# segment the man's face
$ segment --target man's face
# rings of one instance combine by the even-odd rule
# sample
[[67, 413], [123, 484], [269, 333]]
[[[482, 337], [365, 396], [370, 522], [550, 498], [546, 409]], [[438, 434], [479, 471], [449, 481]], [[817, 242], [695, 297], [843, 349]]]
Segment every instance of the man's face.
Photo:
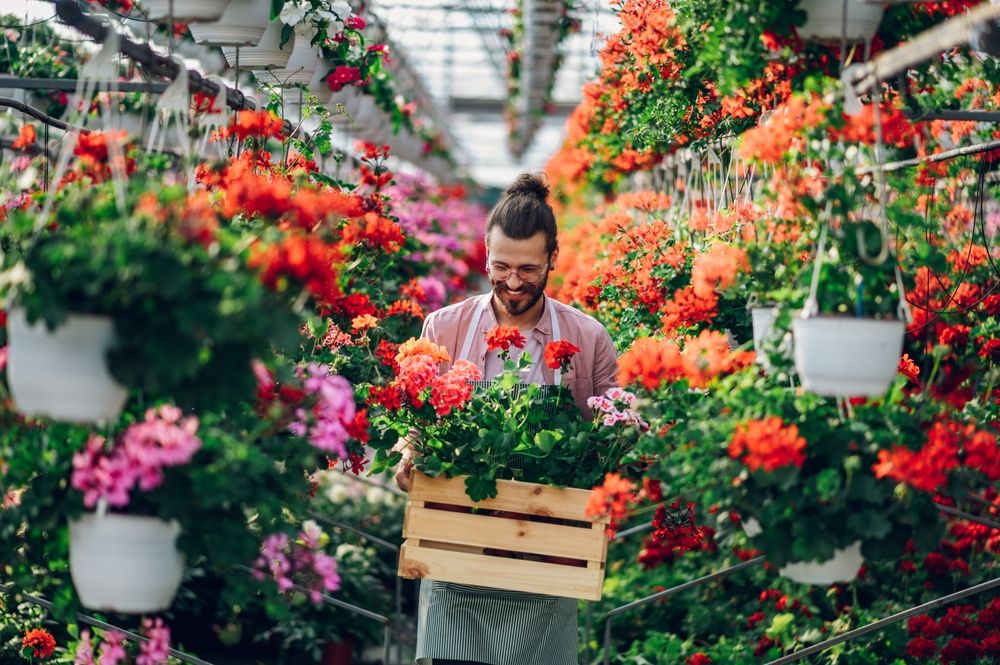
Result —
[[530, 238], [522, 240], [515, 240], [503, 234], [499, 227], [494, 227], [487, 238], [489, 280], [497, 301], [509, 316], [518, 316], [530, 310], [542, 297], [547, 282], [551, 264], [556, 260], [558, 249], [550, 257], [546, 251], [545, 233], [539, 232]]

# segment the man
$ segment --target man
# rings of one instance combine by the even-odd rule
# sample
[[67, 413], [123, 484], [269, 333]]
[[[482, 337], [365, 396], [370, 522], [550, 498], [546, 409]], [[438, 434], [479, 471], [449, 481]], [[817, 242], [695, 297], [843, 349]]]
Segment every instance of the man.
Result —
[[[588, 315], [545, 296], [544, 290], [558, 254], [555, 215], [547, 202], [548, 188], [537, 175], [522, 173], [489, 215], [487, 229], [488, 272], [491, 292], [439, 310], [426, 318], [422, 336], [447, 348], [453, 362], [463, 358], [476, 364], [486, 381], [501, 373], [503, 363], [497, 351], [488, 352], [485, 333], [497, 325], [518, 327], [527, 340], [524, 350], [535, 362], [525, 381], [540, 384], [563, 383], [570, 389], [579, 408], [589, 416], [586, 400], [616, 385], [617, 357], [611, 338], [600, 323]], [[578, 665], [576, 600], [423, 580], [418, 623], [417, 662], [421, 665]], [[564, 375], [551, 369], [542, 361], [545, 345], [563, 338], [581, 349]], [[396, 478], [401, 488], [409, 490], [413, 458], [406, 447]], [[513, 360], [522, 351], [510, 349]]]

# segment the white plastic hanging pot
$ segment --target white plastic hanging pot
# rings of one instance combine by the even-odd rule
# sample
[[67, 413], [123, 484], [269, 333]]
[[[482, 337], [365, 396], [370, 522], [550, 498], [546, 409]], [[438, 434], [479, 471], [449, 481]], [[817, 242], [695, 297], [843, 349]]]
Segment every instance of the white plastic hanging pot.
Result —
[[312, 77], [307, 86], [309, 90], [317, 99], [320, 104], [327, 105], [333, 94], [333, 93], [326, 81], [326, 77], [331, 68], [330, 63], [321, 58]]
[[266, 27], [256, 46], [244, 47], [239, 49], [239, 56], [237, 64], [237, 50], [236, 46], [223, 47], [222, 51], [229, 65], [234, 68], [238, 63], [240, 68], [265, 69], [284, 67], [292, 53], [294, 45], [294, 35], [283, 47], [279, 47], [282, 31], [284, 24], [278, 20], [272, 20]]
[[8, 313], [7, 330], [9, 341], [7, 377], [16, 407], [23, 415], [48, 417], [59, 420], [84, 423], [105, 422], [117, 419], [127, 399], [127, 390], [113, 379], [107, 367], [105, 355], [114, 342], [113, 320], [108, 316], [70, 315], [60, 327], [50, 332], [41, 320], [29, 326], [24, 309], [16, 306]]
[[184, 568], [184, 560], [175, 543], [181, 528], [176, 521], [168, 522], [158, 518], [127, 515], [89, 513], [70, 523], [70, 574], [82, 604], [89, 609], [134, 614], [158, 612], [169, 608], [180, 584]]
[[796, 368], [805, 388], [820, 395], [844, 397], [871, 397], [883, 394], [896, 375], [904, 341], [905, 323], [900, 320], [881, 320], [832, 316], [804, 316], [800, 314], [793, 319], [794, 353]]
[[196, 43], [221, 46], [257, 46], [269, 24], [270, 12], [270, 0], [229, 0], [224, 11], [217, 21], [209, 22], [191, 22], [188, 27]]
[[782, 331], [774, 327], [777, 310], [772, 306], [750, 308], [756, 362], [763, 367], [765, 371], [770, 371], [772, 367], [767, 354], [768, 347], [778, 347], [784, 357], [791, 358], [790, 338], [783, 339]]
[[304, 84], [309, 84], [315, 71], [319, 67], [320, 56], [318, 48], [310, 43], [311, 36], [296, 34], [294, 46], [291, 54], [284, 66], [274, 70], [274, 75], [283, 85]]
[[779, 569], [779, 575], [803, 584], [826, 585], [837, 583], [849, 582], [855, 579], [864, 560], [861, 550], [861, 543], [858, 541], [845, 548], [837, 550], [831, 559], [819, 563], [811, 562], [796, 562], [790, 563]]
[[[843, 35], [849, 41], [854, 42], [867, 40], [875, 35], [884, 13], [884, 8], [881, 3], [871, 3], [860, 0], [800, 0], [799, 7], [807, 13], [806, 23], [796, 31], [802, 39], [821, 41], [840, 41]], [[846, 8], [846, 27], [844, 22]]]
[[141, 6], [150, 20], [160, 21], [172, 19], [174, 23], [189, 23], [195, 21], [213, 21], [221, 17], [229, 0], [142, 0]]

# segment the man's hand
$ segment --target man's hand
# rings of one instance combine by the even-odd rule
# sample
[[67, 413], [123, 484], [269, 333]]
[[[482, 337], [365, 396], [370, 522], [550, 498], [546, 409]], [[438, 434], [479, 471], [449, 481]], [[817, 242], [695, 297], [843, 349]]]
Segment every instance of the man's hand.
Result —
[[400, 463], [395, 474], [395, 479], [399, 488], [404, 491], [409, 492], [412, 486], [412, 477], [414, 465], [411, 457], [405, 456]]

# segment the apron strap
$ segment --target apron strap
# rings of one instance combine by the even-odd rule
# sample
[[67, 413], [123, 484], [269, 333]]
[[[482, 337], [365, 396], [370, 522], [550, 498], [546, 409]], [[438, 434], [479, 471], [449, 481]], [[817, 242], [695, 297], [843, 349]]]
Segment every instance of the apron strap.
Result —
[[457, 360], [469, 360], [469, 353], [474, 340], [479, 331], [479, 327], [483, 314], [488, 306], [492, 297], [492, 292], [479, 296], [479, 302], [476, 308], [476, 312], [465, 337], [461, 351]]
[[[546, 297], [546, 307], [548, 308], [550, 317], [552, 332], [553, 343], [561, 339], [561, 333], [555, 309], [556, 309], [551, 300]], [[561, 385], [562, 378], [560, 368], [555, 368], [553, 375], [554, 385], [558, 386]]]

